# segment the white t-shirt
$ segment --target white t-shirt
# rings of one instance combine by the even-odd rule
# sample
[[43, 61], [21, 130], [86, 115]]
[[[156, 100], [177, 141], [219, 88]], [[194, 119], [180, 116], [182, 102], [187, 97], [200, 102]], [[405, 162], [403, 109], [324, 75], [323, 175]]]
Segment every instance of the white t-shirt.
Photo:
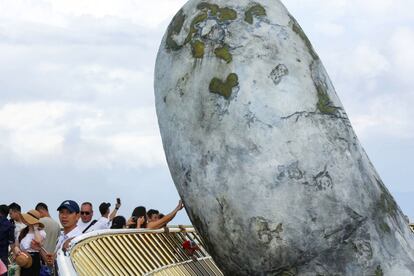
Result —
[[16, 241], [19, 237], [21, 230], [27, 226], [24, 223], [20, 222], [15, 222], [15, 228], [14, 232]]
[[[35, 250], [31, 248], [31, 243], [34, 238], [35, 238], [34, 233], [28, 232], [25, 237], [21, 240], [20, 245], [20, 249], [24, 251], [31, 252], [38, 252], [38, 250]], [[46, 237], [46, 232], [43, 230], [39, 230], [39, 233], [42, 238], [42, 240], [43, 242]]]
[[90, 226], [90, 230], [88, 230], [88, 232], [98, 230], [109, 229], [111, 225], [111, 223], [109, 219], [105, 217], [100, 217], [95, 224], [91, 227]]
[[73, 228], [71, 231], [66, 234], [62, 231], [61, 232], [57, 242], [56, 248], [55, 252], [56, 252], [62, 248], [63, 243], [69, 239], [73, 238], [82, 234], [78, 227]]
[[[79, 220], [77, 224], [77, 229], [78, 227], [80, 231], [83, 232], [84, 230], [85, 229], [91, 224], [93, 220], [90, 221], [85, 223], [80, 219]], [[93, 226], [92, 226], [86, 231], [89, 232], [92, 230]]]

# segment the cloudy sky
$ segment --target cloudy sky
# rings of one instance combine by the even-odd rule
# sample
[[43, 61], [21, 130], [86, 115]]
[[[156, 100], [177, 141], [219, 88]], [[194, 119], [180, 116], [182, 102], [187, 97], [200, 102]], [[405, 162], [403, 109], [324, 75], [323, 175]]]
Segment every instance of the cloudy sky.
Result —
[[[167, 212], [175, 207], [178, 197], [165, 161], [155, 113], [153, 90], [153, 73], [156, 54], [163, 34], [172, 17], [186, 1], [182, 0], [110, 0], [0, 0], [0, 203], [20, 202], [24, 210], [33, 208], [37, 201], [44, 201], [54, 210], [63, 199], [87, 200], [97, 204], [103, 201], [114, 202], [116, 197], [121, 197], [124, 203], [119, 213], [129, 216], [133, 207], [141, 205]], [[350, 118], [356, 132], [377, 170], [405, 213], [414, 221], [414, 187], [411, 174], [414, 160], [414, 84], [414, 16], [414, 0], [285, 0], [284, 3], [303, 27], [323, 61]], [[184, 211], [174, 222], [189, 223]]]

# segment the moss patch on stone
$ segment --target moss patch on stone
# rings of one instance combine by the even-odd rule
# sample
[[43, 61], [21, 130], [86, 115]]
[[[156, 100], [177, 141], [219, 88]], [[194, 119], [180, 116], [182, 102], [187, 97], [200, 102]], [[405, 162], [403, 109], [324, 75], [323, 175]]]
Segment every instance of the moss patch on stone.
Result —
[[250, 24], [253, 24], [253, 17], [255, 16], [259, 17], [263, 17], [267, 15], [266, 12], [265, 8], [259, 4], [255, 4], [255, 5], [249, 8], [245, 13], [245, 21]]
[[397, 210], [397, 205], [393, 198], [390, 196], [388, 192], [381, 194], [379, 206], [381, 210], [385, 213], [392, 214], [390, 215], [395, 215], [395, 214]]
[[199, 23], [203, 22], [204, 21], [208, 18], [208, 16], [206, 12], [201, 12], [193, 19], [190, 26], [190, 30], [184, 42], [184, 44], [185, 44], [189, 43], [192, 39], [194, 34], [195, 34], [197, 30], [195, 26]]
[[377, 183], [382, 193], [381, 192], [380, 198], [378, 202], [378, 207], [380, 211], [384, 214], [388, 214], [392, 216], [392, 217], [396, 217], [398, 208], [398, 206], [394, 199], [388, 191], [382, 182], [377, 179]]
[[305, 44], [309, 51], [309, 52], [314, 59], [318, 61], [319, 57], [315, 51], [310, 41], [306, 35], [303, 30], [295, 19], [291, 15], [290, 17], [291, 22], [292, 26], [292, 29], [302, 40]]
[[232, 56], [229, 50], [229, 46], [225, 44], [223, 47], [219, 47], [214, 50], [214, 53], [216, 57], [223, 60], [227, 63], [230, 63], [232, 60]]
[[375, 276], [384, 276], [383, 270], [382, 269], [380, 265], [378, 265], [375, 272]]
[[180, 33], [186, 18], [186, 17], [182, 9], [178, 11], [178, 12], [174, 17], [168, 28], [167, 33], [166, 46], [167, 48], [175, 51], [180, 50], [182, 46], [177, 44], [172, 37]]
[[325, 88], [321, 85], [316, 83], [318, 101], [317, 104], [317, 108], [321, 113], [326, 114], [335, 114], [336, 110], [336, 108], [332, 103]]
[[237, 12], [234, 10], [230, 8], [224, 7], [226, 8], [223, 8], [219, 9], [219, 14], [218, 19], [221, 21], [226, 21], [233, 20], [237, 19]]
[[218, 94], [226, 98], [227, 99], [231, 96], [232, 92], [232, 89], [238, 85], [238, 78], [237, 74], [233, 73], [231, 73], [227, 77], [225, 82], [218, 78], [213, 78], [210, 83], [209, 88], [210, 92]]
[[212, 16], [216, 16], [219, 10], [219, 6], [215, 4], [211, 4], [206, 2], [203, 2], [197, 5], [197, 9], [201, 10], [210, 11], [210, 13]]
[[192, 54], [194, 58], [203, 58], [204, 54], [205, 45], [202, 41], [198, 40], [195, 41], [191, 43], [192, 49]]
[[385, 233], [391, 233], [391, 229], [387, 223], [384, 222], [380, 224], [380, 229]]
[[219, 21], [226, 21], [233, 20], [237, 19], [237, 12], [233, 9], [227, 7], [223, 8], [221, 8], [217, 5], [216, 4], [212, 4], [205, 2], [203, 2], [197, 5], [197, 9], [202, 11], [209, 12], [211, 16], [218, 16]]

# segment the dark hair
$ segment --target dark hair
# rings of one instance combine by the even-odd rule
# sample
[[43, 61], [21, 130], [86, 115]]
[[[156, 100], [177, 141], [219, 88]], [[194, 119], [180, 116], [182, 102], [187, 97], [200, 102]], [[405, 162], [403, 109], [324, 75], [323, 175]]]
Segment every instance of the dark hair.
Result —
[[12, 203], [7, 207], [11, 210], [21, 212], [21, 208], [20, 205], [14, 202]]
[[147, 211], [147, 212], [148, 217], [152, 218], [150, 217], [155, 214], [159, 214], [159, 211], [154, 209], [151, 209]]
[[162, 219], [165, 215], [163, 213], [159, 213], [159, 219]]
[[139, 206], [135, 208], [132, 213], [132, 216], [138, 217], [145, 216], [146, 214], [146, 208], [143, 206]]
[[6, 217], [8, 216], [9, 211], [9, 207], [6, 205], [2, 204], [1, 206], [0, 204], [0, 215]]
[[[147, 215], [146, 208], [143, 206], [139, 206], [135, 208], [132, 213], [132, 217], [135, 217], [137, 219], [140, 217], [144, 217], [145, 220], [142, 226], [142, 228], [146, 228], [147, 224]], [[130, 224], [130, 228], [136, 228], [137, 225], [135, 220], [135, 223], [131, 225]]]
[[121, 229], [126, 225], [126, 221], [125, 217], [121, 216], [117, 216], [113, 218], [111, 227], [109, 228], [114, 229]]
[[100, 212], [103, 217], [107, 212], [108, 212], [109, 208], [111, 205], [110, 203], [106, 203], [104, 202], [100, 204], [99, 209]]
[[44, 210], [48, 211], [48, 207], [45, 203], [41, 202], [37, 204], [35, 208], [35, 210], [36, 210], [38, 211], [43, 209]]
[[27, 225], [26, 227], [22, 229], [19, 235], [18, 240], [20, 243], [22, 239], [27, 235], [29, 231], [29, 227]]

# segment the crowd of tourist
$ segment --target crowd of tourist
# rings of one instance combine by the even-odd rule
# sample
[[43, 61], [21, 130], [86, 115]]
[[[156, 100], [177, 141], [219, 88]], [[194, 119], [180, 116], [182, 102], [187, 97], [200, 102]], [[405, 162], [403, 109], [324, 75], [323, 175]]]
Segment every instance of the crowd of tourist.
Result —
[[[21, 260], [20, 271], [20, 276], [30, 276], [47, 275], [52, 271], [56, 257], [56, 253], [60, 250], [66, 251], [72, 239], [82, 234], [105, 229], [140, 228], [157, 229], [165, 227], [184, 206], [180, 201], [175, 209], [166, 215], [161, 214], [158, 210], [152, 209], [147, 211], [145, 207], [139, 206], [134, 209], [128, 221], [125, 217], [116, 215], [121, 206], [121, 202], [118, 198], [112, 211], [110, 203], [104, 202], [99, 205], [99, 218], [94, 219], [94, 209], [92, 203], [84, 202], [79, 206], [77, 202], [70, 200], [63, 201], [57, 208], [60, 224], [51, 217], [48, 206], [42, 202], [37, 204], [34, 209], [24, 213], [21, 212], [21, 208], [16, 202], [8, 205], [0, 205], [0, 276], [7, 276], [8, 257], [11, 252], [18, 265]], [[31, 265], [24, 265], [26, 259], [31, 259]]]

